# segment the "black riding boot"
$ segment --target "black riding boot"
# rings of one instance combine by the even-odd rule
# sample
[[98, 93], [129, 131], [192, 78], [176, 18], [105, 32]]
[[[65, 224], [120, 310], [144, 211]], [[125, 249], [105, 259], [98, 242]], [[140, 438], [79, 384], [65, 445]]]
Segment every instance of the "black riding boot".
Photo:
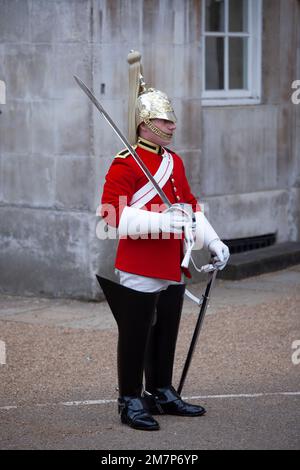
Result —
[[172, 376], [176, 344], [184, 297], [185, 285], [170, 285], [167, 290], [161, 292], [157, 305], [156, 314], [156, 321], [152, 328], [148, 345], [146, 359], [145, 375], [146, 379], [146, 391], [145, 396], [147, 400], [149, 408], [152, 414], [172, 414], [184, 416], [198, 416], [205, 413], [204, 408], [196, 405], [191, 405], [183, 401], [172, 386]]
[[143, 293], [125, 287], [104, 278], [97, 276], [98, 281], [104, 293], [118, 326], [118, 368], [119, 396], [118, 404], [122, 422], [134, 428], [144, 430], [154, 430], [159, 429], [159, 425], [150, 414], [144, 399], [141, 397], [143, 381], [143, 372], [144, 368], [146, 347], [153, 320], [158, 294], [154, 293]]
[[178, 332], [184, 296], [185, 285], [172, 285], [160, 293], [156, 311], [156, 321], [152, 328], [148, 344], [146, 359], [145, 375], [146, 383], [146, 391], [153, 392], [156, 388], [170, 386], [172, 382], [173, 366]]

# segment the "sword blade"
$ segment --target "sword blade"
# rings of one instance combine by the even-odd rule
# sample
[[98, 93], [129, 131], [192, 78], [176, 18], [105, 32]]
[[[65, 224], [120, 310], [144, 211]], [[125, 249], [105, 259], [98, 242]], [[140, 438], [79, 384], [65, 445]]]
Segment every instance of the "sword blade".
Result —
[[162, 200], [168, 207], [171, 207], [171, 203], [163, 191], [155, 180], [153, 176], [147, 167], [122, 133], [105, 110], [96, 97], [80, 78], [74, 75], [75, 80], [79, 86], [89, 98], [99, 111], [104, 118], [108, 123], [130, 153], [136, 162], [147, 178], [151, 183]]

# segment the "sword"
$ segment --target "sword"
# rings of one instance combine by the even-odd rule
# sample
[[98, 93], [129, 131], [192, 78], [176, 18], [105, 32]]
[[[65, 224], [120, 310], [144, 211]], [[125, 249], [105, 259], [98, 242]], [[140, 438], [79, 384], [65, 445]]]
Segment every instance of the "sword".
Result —
[[186, 377], [192, 358], [193, 354], [197, 341], [203, 322], [204, 318], [208, 305], [211, 291], [213, 287], [218, 271], [217, 272], [216, 268], [210, 276], [210, 279], [206, 287], [205, 294], [201, 297], [203, 297], [201, 307], [192, 339], [184, 366], [179, 385], [177, 391], [180, 396]]
[[99, 111], [104, 118], [112, 128], [127, 149], [130, 153], [140, 168], [147, 178], [151, 183], [162, 200], [170, 208], [172, 205], [164, 192], [160, 187], [147, 167], [134, 149], [130, 144], [125, 136], [121, 132], [104, 109], [96, 97], [80, 78], [74, 75], [75, 80], [79, 86], [90, 99]]

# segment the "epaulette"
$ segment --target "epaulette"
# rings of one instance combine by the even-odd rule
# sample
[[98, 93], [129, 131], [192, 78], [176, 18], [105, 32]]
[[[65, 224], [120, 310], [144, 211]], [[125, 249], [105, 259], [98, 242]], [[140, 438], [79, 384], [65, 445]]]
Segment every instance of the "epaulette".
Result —
[[[131, 154], [127, 148], [124, 149], [117, 154], [114, 158], [127, 158], [130, 154], [131, 156]], [[135, 150], [137, 146], [135, 145], [132, 146]]]

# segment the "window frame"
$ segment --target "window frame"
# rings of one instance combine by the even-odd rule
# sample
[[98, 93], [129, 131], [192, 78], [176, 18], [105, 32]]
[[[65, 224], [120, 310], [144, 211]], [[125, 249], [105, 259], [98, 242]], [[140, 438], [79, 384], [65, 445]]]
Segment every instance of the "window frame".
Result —
[[[205, 32], [205, 17], [206, 1], [202, 0], [202, 32], [201, 36], [202, 40], [202, 92], [201, 94], [203, 106], [223, 106], [232, 105], [255, 104], [261, 103], [262, 53], [262, 0], [248, 0], [248, 4], [249, 32], [228, 32], [229, 20], [229, 0], [225, 0], [225, 32]], [[224, 90], [204, 90], [205, 82], [206, 67], [205, 60], [205, 37], [224, 37], [224, 59], [225, 65]], [[232, 90], [228, 90], [228, 70], [229, 56], [228, 45], [230, 37], [248, 37], [248, 54], [247, 78], [248, 88], [243, 90], [242, 89]]]

